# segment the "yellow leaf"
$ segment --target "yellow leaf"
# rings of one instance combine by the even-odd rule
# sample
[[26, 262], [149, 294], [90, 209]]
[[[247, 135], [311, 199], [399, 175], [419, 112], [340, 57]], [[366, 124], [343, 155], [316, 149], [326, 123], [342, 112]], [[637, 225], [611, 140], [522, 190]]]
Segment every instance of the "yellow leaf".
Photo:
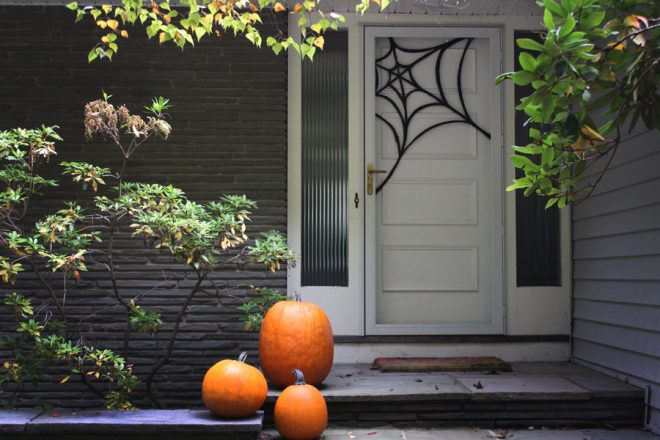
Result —
[[111, 19], [112, 20], [107, 20], [107, 24], [111, 29], [116, 31], [119, 25], [119, 23], [117, 20]]
[[107, 4], [103, 4], [105, 5], [102, 5], [102, 10], [103, 10], [105, 14], [109, 14], [112, 10], [112, 6]]
[[97, 20], [96, 23], [101, 29], [105, 29], [107, 26], [107, 22], [104, 20]]
[[63, 384], [69, 381], [71, 377], [72, 376], [67, 376], [62, 379], [61, 379], [59, 383], [62, 384]]
[[126, 30], [122, 30], [120, 33], [121, 36], [125, 38], [128, 38], [129, 35], [127, 31]]
[[101, 39], [102, 42], [106, 44], [110, 43], [109, 42], [109, 40], [107, 36], [103, 36]]
[[583, 125], [580, 130], [582, 134], [583, 134], [585, 138], [595, 140], [604, 141], [605, 139], [598, 131], [587, 125]]
[[323, 50], [324, 44], [324, 37], [322, 36], [318, 36], [314, 41], [313, 45], [319, 48], [319, 49]]
[[166, 40], [166, 34], [164, 32], [160, 32], [159, 37], [159, 44], [161, 44], [165, 42]]
[[171, 20], [171, 16], [168, 14], [163, 16], [163, 20], [168, 24], [170, 24]]
[[286, 11], [286, 7], [283, 6], [282, 3], [278, 2], [276, 2], [274, 6], [274, 11], [280, 13], [278, 12], [282, 12]]
[[294, 7], [294, 13], [299, 13], [302, 9], [303, 8], [302, 4], [298, 3], [296, 3]]
[[10, 367], [10, 363], [6, 361], [6, 362], [3, 363], [3, 368], [5, 369], [9, 369]]

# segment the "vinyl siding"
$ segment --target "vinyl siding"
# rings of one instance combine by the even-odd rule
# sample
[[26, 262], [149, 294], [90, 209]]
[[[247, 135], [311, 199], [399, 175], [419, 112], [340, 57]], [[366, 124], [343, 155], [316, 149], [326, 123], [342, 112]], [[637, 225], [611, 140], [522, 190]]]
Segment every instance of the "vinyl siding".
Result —
[[[660, 134], [646, 131], [631, 136], [621, 145], [606, 174], [592, 196], [573, 209], [573, 356], [575, 360], [650, 390], [649, 425], [655, 432], [660, 432], [660, 152]], [[586, 179], [593, 180], [597, 175], [597, 170]]]

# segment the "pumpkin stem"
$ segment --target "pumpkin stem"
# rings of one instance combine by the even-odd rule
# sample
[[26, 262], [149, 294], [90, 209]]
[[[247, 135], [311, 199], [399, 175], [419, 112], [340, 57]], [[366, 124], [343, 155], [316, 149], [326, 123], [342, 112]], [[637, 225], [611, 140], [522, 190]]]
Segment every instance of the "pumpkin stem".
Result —
[[237, 359], [240, 362], [245, 362], [247, 358], [248, 354], [248, 352], [244, 351], [240, 353]]
[[300, 293], [296, 292], [295, 295], [295, 301], [298, 302], [302, 302], [302, 298]]
[[297, 369], [293, 369], [295, 370], [292, 370], [292, 374], [294, 374], [296, 378], [295, 385], [303, 385], [307, 384], [305, 382], [304, 376], [301, 370]]

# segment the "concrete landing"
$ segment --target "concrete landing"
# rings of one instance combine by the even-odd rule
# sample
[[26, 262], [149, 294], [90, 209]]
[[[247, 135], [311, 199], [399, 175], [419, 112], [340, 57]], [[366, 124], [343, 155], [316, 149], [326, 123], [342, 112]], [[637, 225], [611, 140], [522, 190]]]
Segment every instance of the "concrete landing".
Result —
[[[331, 424], [345, 426], [376, 426], [386, 424], [398, 426], [453, 426], [470, 424], [496, 426], [525, 426], [533, 424], [548, 426], [598, 426], [603, 424], [621, 426], [642, 426], [643, 410], [643, 390], [572, 363], [512, 363], [513, 372], [493, 374], [475, 373], [383, 373], [364, 364], [350, 365], [335, 365], [329, 376], [320, 388], [329, 406]], [[266, 424], [271, 423], [268, 415], [279, 392], [271, 389], [266, 409]]]

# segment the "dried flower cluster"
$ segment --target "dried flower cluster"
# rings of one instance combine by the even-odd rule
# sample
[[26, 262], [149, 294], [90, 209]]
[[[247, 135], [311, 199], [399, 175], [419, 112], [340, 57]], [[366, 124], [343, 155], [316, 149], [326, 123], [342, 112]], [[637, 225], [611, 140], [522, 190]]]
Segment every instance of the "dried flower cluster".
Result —
[[148, 116], [146, 122], [140, 115], [131, 115], [126, 106], [122, 105], [117, 108], [105, 100], [96, 100], [85, 105], [84, 119], [85, 135], [88, 140], [96, 137], [103, 140], [119, 140], [121, 133], [133, 136], [136, 138], [147, 138], [154, 134], [163, 139], [167, 139], [171, 132], [171, 125], [166, 121], [157, 117]]

